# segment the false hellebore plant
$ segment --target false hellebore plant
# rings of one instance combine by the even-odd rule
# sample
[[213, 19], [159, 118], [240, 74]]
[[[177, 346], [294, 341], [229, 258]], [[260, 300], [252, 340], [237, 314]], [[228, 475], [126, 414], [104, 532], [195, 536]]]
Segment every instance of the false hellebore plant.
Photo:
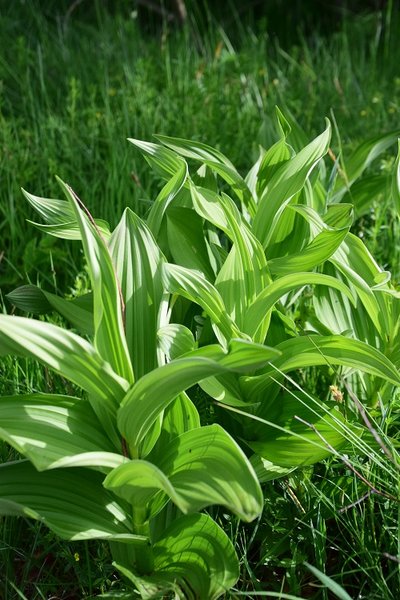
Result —
[[[68, 185], [60, 181], [68, 201], [46, 199], [24, 194], [47, 224], [36, 226], [54, 236], [81, 240], [91, 280], [92, 294], [68, 301], [33, 286], [23, 286], [8, 296], [18, 308], [40, 314], [54, 309], [63, 315], [81, 335], [49, 323], [17, 316], [0, 315], [0, 353], [34, 358], [84, 390], [83, 398], [42, 393], [1, 398], [0, 436], [28, 459], [0, 465], [0, 513], [38, 518], [63, 538], [75, 540], [93, 538], [109, 539], [116, 566], [144, 597], [172, 593], [177, 597], [210, 600], [224, 594], [238, 579], [238, 562], [231, 542], [215, 521], [201, 510], [210, 505], [222, 505], [247, 522], [258, 516], [264, 504], [260, 483], [300, 466], [314, 463], [359, 436], [360, 429], [347, 423], [338, 406], [332, 406], [298, 387], [293, 378], [283, 384], [287, 372], [311, 366], [344, 368], [343, 375], [361, 371], [378, 387], [400, 385], [397, 369], [386, 354], [387, 330], [399, 312], [392, 307], [398, 301], [387, 280], [359, 240], [350, 234], [351, 208], [339, 198], [328, 206], [329, 194], [340, 193], [340, 180], [332, 190], [323, 189], [323, 169], [316, 166], [329, 148], [330, 127], [306, 146], [297, 130], [298, 154], [288, 142], [291, 126], [278, 111], [282, 139], [261, 155], [245, 180], [226, 157], [207, 145], [159, 136], [162, 145], [132, 140], [166, 183], [143, 221], [128, 208], [112, 234], [104, 221], [94, 220]], [[355, 329], [345, 336], [331, 326], [332, 314], [325, 324], [322, 303], [338, 303], [349, 321], [361, 309], [380, 340], [382, 352], [371, 345], [371, 335], [358, 340]], [[319, 296], [301, 332], [289, 311], [294, 292], [312, 284], [332, 294]], [[197, 383], [217, 408], [213, 424], [201, 426], [199, 415], [186, 390]], [[376, 144], [363, 154], [359, 175], [377, 149]], [[237, 202], [218, 188], [217, 174], [229, 186]], [[191, 176], [185, 158], [202, 162], [200, 169]], [[330, 272], [321, 272], [321, 265], [329, 265]]]

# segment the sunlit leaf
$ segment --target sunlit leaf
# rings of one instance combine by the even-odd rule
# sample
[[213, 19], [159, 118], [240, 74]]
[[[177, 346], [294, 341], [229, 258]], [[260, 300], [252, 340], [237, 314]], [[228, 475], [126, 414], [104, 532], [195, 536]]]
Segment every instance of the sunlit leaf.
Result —
[[304, 148], [293, 158], [283, 164], [272, 176], [262, 196], [259, 200], [257, 212], [253, 221], [253, 231], [264, 247], [267, 247], [283, 210], [293, 195], [301, 190], [312, 170], [328, 149], [331, 135], [331, 127], [329, 121], [324, 132]]
[[93, 289], [94, 328], [95, 334], [94, 338], [95, 346], [102, 357], [110, 363], [115, 372], [129, 381], [133, 382], [133, 374], [123, 327], [123, 310], [122, 301], [114, 267], [105, 241], [97, 227], [86, 213], [76, 195], [68, 185], [59, 180], [60, 184], [68, 197], [80, 228], [85, 256], [88, 266]]
[[124, 314], [124, 324], [126, 341], [134, 372], [135, 378], [139, 378], [158, 365], [157, 354], [157, 331], [159, 327], [159, 312], [164, 293], [161, 277], [162, 266], [165, 260], [162, 253], [145, 223], [129, 209], [126, 209], [120, 222], [112, 234], [109, 246], [125, 307]]
[[23, 311], [38, 314], [45, 314], [56, 311], [65, 318], [77, 329], [81, 332], [91, 334], [93, 333], [93, 315], [92, 294], [88, 295], [87, 302], [80, 297], [68, 300], [44, 290], [34, 285], [24, 285], [14, 290], [6, 296], [9, 301], [18, 308]]
[[102, 487], [103, 475], [87, 469], [67, 469], [38, 472], [26, 460], [0, 465], [0, 515], [20, 515], [41, 521], [63, 539], [78, 540], [95, 538], [102, 539], [112, 539], [140, 545], [144, 545], [148, 539], [133, 534], [129, 517], [121, 506], [110, 493]]

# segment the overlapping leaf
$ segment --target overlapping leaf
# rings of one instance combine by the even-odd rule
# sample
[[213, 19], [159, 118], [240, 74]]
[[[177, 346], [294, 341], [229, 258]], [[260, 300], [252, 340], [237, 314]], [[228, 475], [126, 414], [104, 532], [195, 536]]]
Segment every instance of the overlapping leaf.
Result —
[[251, 436], [245, 441], [257, 454], [271, 462], [275, 465], [286, 469], [313, 464], [331, 455], [332, 448], [337, 449], [347, 444], [352, 431], [337, 407], [329, 407], [325, 404], [305, 393], [298, 391], [292, 394], [286, 392], [270, 403], [266, 398], [256, 416], [265, 418], [264, 423], [256, 421], [251, 428]]
[[282, 165], [272, 176], [262, 196], [259, 200], [257, 212], [253, 220], [253, 231], [264, 247], [267, 247], [283, 210], [293, 195], [300, 191], [304, 185], [311, 171], [328, 150], [331, 133], [331, 127], [329, 121], [324, 132], [304, 148], [293, 158]]
[[129, 381], [133, 382], [133, 373], [124, 332], [123, 311], [122, 300], [112, 260], [104, 239], [95, 224], [82, 210], [80, 202], [70, 187], [60, 180], [62, 186], [73, 208], [81, 233], [82, 241], [91, 279], [93, 291], [94, 325], [95, 336], [94, 341], [99, 354], [110, 363], [115, 372]]
[[168, 264], [163, 265], [162, 275], [164, 287], [168, 292], [181, 295], [186, 298], [200, 305], [211, 319], [213, 324], [222, 335], [221, 341], [228, 340], [234, 337], [241, 337], [240, 331], [235, 323], [227, 313], [226, 307], [220, 294], [216, 288], [199, 272], [188, 269], [180, 266]]
[[284, 295], [296, 288], [308, 285], [317, 285], [328, 286], [338, 290], [343, 294], [349, 298], [351, 302], [355, 301], [349, 289], [343, 282], [336, 278], [330, 276], [317, 273], [307, 273], [297, 272], [292, 274], [286, 275], [276, 280], [264, 289], [257, 297], [247, 311], [244, 322], [244, 331], [251, 336], [254, 341], [263, 342], [263, 332], [259, 332], [260, 325], [264, 321], [265, 317], [277, 301]]
[[205, 347], [160, 367], [145, 375], [129, 390], [120, 407], [118, 417], [118, 426], [121, 433], [130, 445], [133, 456], [137, 456], [139, 445], [160, 413], [183, 391], [200, 381], [215, 374], [230, 370], [238, 372], [259, 368], [268, 361], [275, 358], [279, 354], [274, 349], [240, 340], [233, 340], [230, 352], [225, 353], [220, 346]]
[[339, 202], [345, 193], [360, 176], [369, 165], [388, 148], [396, 142], [400, 134], [400, 130], [396, 130], [382, 135], [375, 136], [365, 141], [356, 148], [352, 153], [351, 157], [345, 160], [345, 171], [341, 177], [337, 178], [333, 196], [330, 201]]
[[124, 312], [124, 322], [126, 342], [135, 377], [138, 378], [157, 366], [157, 331], [159, 327], [159, 317], [160, 307], [164, 292], [161, 276], [162, 265], [165, 260], [149, 229], [143, 221], [129, 209], [126, 209], [122, 218], [112, 235], [109, 246], [125, 307]]
[[21, 515], [42, 521], [49, 528], [64, 539], [77, 540], [96, 538], [117, 540], [139, 545], [147, 544], [147, 538], [133, 534], [129, 517], [121, 506], [110, 493], [102, 487], [103, 475], [92, 470], [77, 468], [38, 472], [26, 460], [0, 465], [0, 515]]
[[250, 191], [247, 186], [246, 183], [229, 159], [219, 151], [201, 142], [196, 142], [179, 138], [157, 135], [157, 139], [166, 146], [182, 156], [196, 160], [199, 160], [221, 176], [230, 186], [242, 203], [244, 208], [248, 210], [253, 216], [255, 210], [255, 203]]
[[242, 378], [242, 386], [249, 401], [258, 402], [264, 391], [270, 383], [270, 377], [277, 377], [280, 371], [285, 373], [300, 368], [321, 365], [335, 366], [339, 365], [363, 371], [384, 379], [395, 385], [400, 385], [400, 376], [397, 370], [390, 360], [378, 350], [363, 342], [338, 336], [323, 336], [314, 335], [293, 338], [278, 344], [277, 348], [281, 353], [280, 357], [274, 360], [274, 366], [267, 367], [262, 375]]
[[110, 366], [98, 353], [90, 343], [73, 333], [51, 324], [27, 318], [0, 315], [0, 355], [13, 354], [36, 359], [43, 364], [79, 386], [88, 392], [91, 404], [97, 416], [118, 448], [120, 444], [115, 422], [116, 411], [129, 386], [128, 382], [114, 373]]
[[196, 512], [212, 504], [220, 504], [231, 510], [241, 518], [247, 521], [254, 519], [262, 510], [262, 493], [253, 470], [242, 451], [228, 434], [217, 424], [196, 429], [192, 429], [171, 440], [169, 444], [151, 454], [151, 462], [136, 460], [128, 462], [116, 468], [107, 477], [103, 485], [127, 501], [138, 507], [147, 506], [158, 490], [164, 491], [183, 513]]
[[188, 170], [186, 162], [181, 159], [180, 164], [172, 178], [165, 185], [160, 192], [152, 205], [149, 213], [147, 217], [147, 226], [156, 238], [160, 230], [161, 224], [167, 209], [171, 203], [183, 187], [186, 181], [188, 174]]
[[[184, 516], [176, 520], [168, 527], [160, 540], [154, 544], [154, 574], [141, 578], [125, 567], [116, 564], [117, 568], [140, 589], [142, 597], [150, 599], [155, 594], [173, 590], [176, 598], [188, 600], [215, 600], [231, 588], [239, 578], [239, 567], [236, 555], [231, 541], [221, 528], [208, 515], [200, 514]], [[177, 583], [181, 591], [176, 590]]]
[[6, 296], [9, 301], [18, 308], [23, 311], [41, 315], [46, 314], [54, 310], [65, 318], [77, 329], [81, 332], [91, 334], [93, 333], [93, 299], [92, 294], [88, 294], [69, 300], [63, 298], [52, 293], [46, 291], [34, 285], [24, 285], [14, 290]]
[[[53, 199], [42, 198], [34, 195], [22, 190], [29, 203], [47, 224], [42, 224], [30, 221], [34, 226], [43, 232], [60, 238], [72, 240], [77, 240], [81, 239], [81, 232], [77, 222], [75, 213], [68, 201]], [[100, 219], [95, 219], [96, 225], [106, 239], [110, 236], [109, 226], [107, 222]]]
[[0, 426], [0, 437], [29, 459], [38, 470], [52, 469], [60, 466], [59, 462], [66, 458], [65, 465], [74, 466], [74, 459], [83, 460], [76, 455], [91, 453], [91, 457], [86, 457], [87, 461], [91, 458], [93, 466], [104, 466], [105, 456], [101, 457], [103, 463], [99, 463], [100, 457], [98, 453], [114, 453], [115, 449], [103, 430], [101, 425], [89, 403], [83, 399], [51, 394], [30, 394], [15, 396], [5, 396], [0, 398], [1, 421]]

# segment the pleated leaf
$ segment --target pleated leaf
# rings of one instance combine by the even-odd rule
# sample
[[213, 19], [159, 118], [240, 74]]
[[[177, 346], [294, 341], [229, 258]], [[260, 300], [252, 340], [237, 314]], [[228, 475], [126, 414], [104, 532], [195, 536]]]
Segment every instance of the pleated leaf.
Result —
[[[357, 295], [381, 337], [385, 335], [385, 330], [390, 331], [387, 312], [384, 299], [374, 294], [372, 287], [381, 281], [382, 271], [361, 240], [352, 233], [348, 233], [344, 241], [328, 260], [348, 279], [349, 284], [352, 284]], [[327, 226], [316, 211], [310, 208], [297, 206], [296, 210], [308, 220], [314, 232], [322, 232]], [[326, 219], [330, 218], [329, 211]]]
[[161, 432], [159, 439], [154, 451], [157, 452], [162, 449], [174, 438], [189, 430], [201, 427], [199, 414], [196, 407], [187, 394], [183, 392], [172, 402], [171, 402], [165, 411], [164, 414]]
[[118, 426], [121, 433], [131, 446], [132, 456], [136, 456], [139, 445], [159, 415], [180, 393], [203, 379], [225, 371], [241, 372], [259, 368], [268, 361], [276, 358], [277, 353], [274, 349], [240, 340], [233, 340], [231, 347], [231, 352], [226, 353], [217, 345], [200, 349], [156, 369], [142, 377], [128, 392], [121, 405], [118, 415]]
[[177, 207], [168, 211], [167, 223], [167, 227], [169, 246], [174, 262], [187, 268], [198, 270], [210, 281], [214, 281], [215, 277], [214, 272], [211, 266], [206, 242], [205, 233], [203, 229], [203, 222], [201, 218], [194, 210], [182, 207]]
[[[128, 138], [129, 141], [141, 151], [145, 159], [156, 172], [159, 175], [164, 179], [169, 180], [180, 172], [185, 163], [182, 158], [175, 153], [161, 145], [132, 138]], [[158, 208], [154, 210], [158, 213]], [[158, 224], [158, 217], [156, 221]]]
[[328, 260], [336, 251], [345, 239], [348, 233], [348, 228], [337, 230], [327, 229], [318, 234], [309, 244], [298, 253], [270, 260], [269, 265], [272, 274], [280, 277], [294, 272], [310, 270]]
[[213, 323], [225, 339], [229, 340], [234, 337], [241, 337], [240, 331], [234, 322], [227, 313], [226, 307], [219, 292], [200, 272], [167, 263], [163, 267], [162, 273], [164, 286], [167, 291], [174, 294], [178, 294], [200, 305], [211, 319]]
[[269, 384], [270, 377], [277, 377], [280, 371], [287, 372], [300, 368], [321, 365], [339, 365], [362, 371], [384, 379], [397, 386], [400, 386], [400, 377], [398, 371], [389, 359], [377, 349], [363, 342], [338, 336], [323, 336], [314, 335], [292, 338], [281, 343], [275, 348], [283, 354], [273, 361], [276, 368], [268, 367], [263, 374], [255, 377], [242, 379], [242, 384], [249, 400], [256, 402]]
[[183, 187], [186, 181], [188, 174], [188, 168], [186, 162], [181, 159], [180, 164], [172, 178], [164, 186], [153, 203], [146, 220], [147, 225], [154, 236], [157, 237], [159, 233], [162, 221], [167, 210], [171, 203]]
[[165, 260], [162, 253], [145, 223], [129, 209], [126, 209], [120, 222], [112, 234], [109, 247], [115, 268], [125, 306], [124, 315], [126, 341], [136, 380], [157, 366], [157, 331], [159, 327], [159, 311], [164, 292], [161, 276], [162, 266]]
[[[33, 195], [22, 189], [24, 195], [30, 204], [47, 224], [42, 224], [27, 220], [37, 228], [43, 232], [60, 238], [72, 240], [77, 240], [81, 239], [81, 233], [73, 210], [68, 201], [43, 198]], [[99, 219], [95, 219], [96, 225], [106, 239], [110, 236], [109, 226], [106, 221]]]
[[65, 318], [77, 329], [81, 332], [89, 334], [93, 334], [93, 310], [92, 295], [87, 294], [88, 298], [82, 296], [71, 300], [67, 300], [61, 297], [46, 291], [34, 285], [24, 285], [14, 290], [5, 297], [15, 306], [21, 310], [36, 314], [47, 314], [53, 311], [57, 312]]
[[157, 336], [160, 348], [167, 358], [168, 361], [178, 358], [183, 355], [194, 350], [195, 348], [195, 341], [192, 333], [186, 326], [179, 324], [170, 324], [158, 329]]
[[210, 505], [217, 504], [224, 506], [246, 521], [251, 521], [262, 511], [263, 501], [262, 492], [254, 472], [243, 452], [230, 436], [217, 424], [188, 431], [173, 439], [168, 445], [151, 454], [151, 462], [141, 461], [132, 461], [118, 467], [109, 473], [104, 483], [105, 487], [132, 504], [139, 506], [146, 506], [157, 490], [162, 490], [178, 507], [183, 513], [196, 512]]
[[250, 191], [245, 181], [228, 158], [217, 150], [205, 144], [179, 138], [157, 135], [156, 138], [164, 145], [185, 157], [200, 161], [218, 174], [227, 182], [243, 204], [243, 206], [249, 210], [250, 214], [254, 214], [255, 210], [255, 203]]
[[375, 136], [363, 142], [353, 151], [351, 157], [345, 160], [345, 172], [344, 176], [337, 179], [333, 195], [330, 201], [339, 202], [345, 193], [360, 176], [369, 165], [392, 145], [396, 142], [400, 134], [400, 130], [396, 130], [385, 134]]
[[314, 464], [332, 455], [332, 448], [337, 449], [348, 443], [351, 431], [351, 426], [345, 422], [344, 418], [336, 406], [330, 407], [302, 392], [297, 391], [293, 394], [285, 393], [272, 401], [264, 400], [261, 411], [256, 415], [266, 418], [267, 424], [256, 422], [252, 428], [251, 438], [245, 442], [259, 455], [279, 467], [290, 469], [296, 467]]
[[102, 429], [101, 425], [89, 403], [83, 399], [51, 394], [31, 394], [25, 395], [0, 397], [0, 410], [1, 414], [0, 431], [0, 437], [29, 459], [38, 471], [57, 467], [57, 461], [66, 457], [72, 458], [76, 455], [84, 453], [93, 453], [101, 451], [114, 453], [113, 446]]
[[0, 315], [0, 355], [13, 354], [20, 356], [34, 358], [43, 364], [79, 386], [90, 394], [89, 398], [96, 415], [119, 449], [119, 437], [116, 431], [115, 418], [117, 409], [129, 386], [128, 382], [114, 373], [109, 364], [103, 359], [89, 342], [73, 333], [51, 324], [27, 318], [4, 315]]
[[331, 127], [328, 121], [325, 131], [299, 152], [296, 156], [285, 163], [272, 176], [262, 196], [259, 200], [257, 212], [253, 220], [253, 232], [266, 249], [283, 210], [292, 197], [302, 189], [311, 171], [328, 150], [331, 134]]
[[81, 205], [73, 191], [67, 184], [59, 180], [60, 184], [68, 197], [75, 214], [81, 232], [82, 242], [91, 280], [93, 292], [94, 322], [94, 329], [95, 333], [94, 340], [95, 346], [101, 356], [109, 362], [114, 371], [131, 383], [134, 378], [124, 331], [122, 300], [115, 271], [110, 254], [104, 239], [97, 228], [82, 209]]
[[48, 527], [63, 539], [78, 540], [97, 538], [123, 541], [140, 545], [145, 544], [148, 540], [142, 536], [133, 535], [129, 517], [122, 507], [102, 485], [103, 475], [92, 470], [76, 468], [39, 472], [29, 463], [24, 461], [0, 465], [0, 515], [21, 515], [42, 521]]
[[350, 290], [341, 280], [327, 275], [316, 273], [306, 273], [299, 272], [286, 275], [277, 279], [264, 289], [257, 297], [247, 311], [244, 322], [244, 332], [251, 336], [257, 342], [261, 343], [265, 340], [260, 335], [259, 329], [265, 318], [276, 302], [284, 295], [297, 288], [308, 285], [319, 285], [331, 287], [338, 290], [343, 294], [349, 298], [351, 302], [355, 302], [353, 296]]
[[[213, 600], [217, 598], [234, 585], [239, 576], [238, 563], [232, 543], [220, 527], [207, 515], [196, 515], [181, 517], [171, 524], [162, 537], [154, 546], [155, 562], [155, 569], [158, 573], [167, 574], [177, 579], [187, 596], [188, 600], [194, 600], [198, 598]], [[195, 595], [190, 591], [195, 589]]]
[[188, 600], [215, 600], [220, 597], [234, 585], [239, 577], [239, 565], [232, 542], [224, 532], [208, 515], [202, 514], [184, 515], [177, 519], [166, 529], [161, 539], [153, 546], [154, 552], [154, 574], [142, 578], [132, 573], [125, 567], [118, 564], [114, 565], [140, 589], [143, 598], [155, 598], [154, 594], [163, 594], [168, 590], [175, 590], [177, 583], [182, 591], [175, 591], [175, 597]]

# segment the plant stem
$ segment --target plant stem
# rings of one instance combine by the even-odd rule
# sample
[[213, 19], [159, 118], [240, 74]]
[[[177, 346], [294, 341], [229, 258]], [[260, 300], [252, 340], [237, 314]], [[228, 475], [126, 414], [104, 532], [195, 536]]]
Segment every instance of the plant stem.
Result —
[[141, 551], [135, 552], [136, 558], [136, 567], [138, 572], [143, 575], [147, 575], [152, 573], [154, 569], [154, 559], [152, 545], [150, 539], [150, 532], [149, 521], [145, 520], [145, 509], [141, 508], [133, 508], [133, 522], [135, 533], [139, 535], [143, 535], [149, 538], [148, 545], [145, 547], [139, 549]]

